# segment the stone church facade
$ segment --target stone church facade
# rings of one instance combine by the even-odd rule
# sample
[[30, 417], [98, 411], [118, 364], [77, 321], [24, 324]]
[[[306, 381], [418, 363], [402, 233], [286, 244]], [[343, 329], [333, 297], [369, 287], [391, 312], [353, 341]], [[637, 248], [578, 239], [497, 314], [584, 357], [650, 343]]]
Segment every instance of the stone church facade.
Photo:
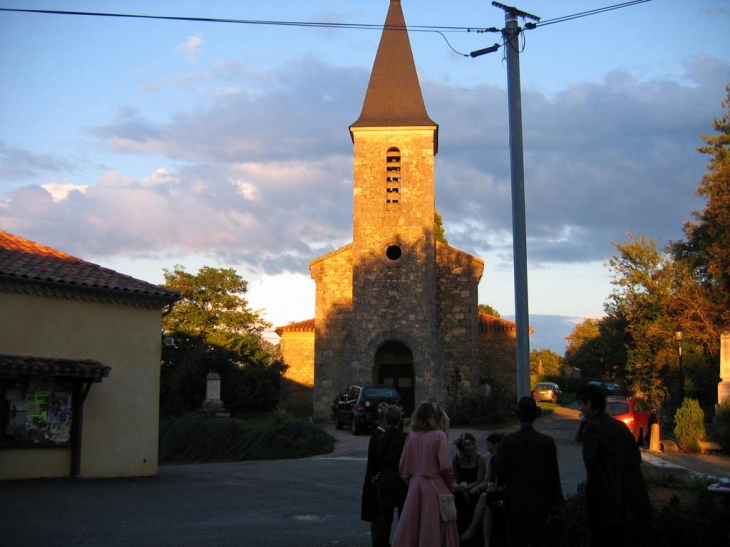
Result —
[[361, 114], [350, 127], [354, 151], [353, 242], [310, 262], [310, 273], [316, 284], [315, 318], [278, 328], [283, 361], [287, 366], [281, 395], [283, 406], [311, 408], [315, 417], [328, 417], [334, 396], [350, 385], [376, 383], [394, 385], [402, 395], [407, 412], [419, 401], [433, 397], [445, 402], [456, 393], [473, 396], [486, 394], [495, 383], [512, 390], [515, 384], [515, 328], [512, 322], [478, 312], [478, 286], [485, 266], [482, 259], [434, 240], [435, 191], [434, 162], [438, 147], [438, 126], [426, 112], [407, 31], [399, 0], [391, 0]]

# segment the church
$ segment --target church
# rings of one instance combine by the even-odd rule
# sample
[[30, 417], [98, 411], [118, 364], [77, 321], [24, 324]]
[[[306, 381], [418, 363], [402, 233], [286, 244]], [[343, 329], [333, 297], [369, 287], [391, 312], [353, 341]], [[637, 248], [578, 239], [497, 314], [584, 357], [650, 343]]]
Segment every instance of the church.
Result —
[[435, 240], [435, 156], [438, 150], [438, 124], [429, 117], [422, 94], [400, 0], [391, 0], [360, 115], [349, 127], [354, 153], [353, 242], [310, 262], [310, 273], [316, 284], [315, 318], [279, 327], [282, 359], [287, 368], [282, 382], [281, 406], [311, 409], [315, 418], [328, 418], [334, 397], [350, 385], [385, 384], [397, 387], [407, 413], [420, 401], [434, 397], [449, 407], [459, 396], [487, 396], [494, 385], [516, 392], [516, 335], [514, 322], [478, 312], [478, 287], [484, 271], [484, 260]]

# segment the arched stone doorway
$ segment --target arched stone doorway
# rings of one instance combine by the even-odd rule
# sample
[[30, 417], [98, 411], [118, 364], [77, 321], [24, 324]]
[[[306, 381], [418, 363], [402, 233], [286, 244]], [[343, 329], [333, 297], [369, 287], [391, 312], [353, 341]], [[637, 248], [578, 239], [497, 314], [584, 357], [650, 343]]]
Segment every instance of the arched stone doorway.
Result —
[[390, 385], [396, 388], [401, 395], [404, 411], [408, 417], [413, 411], [415, 401], [414, 384], [415, 380], [413, 354], [405, 344], [394, 341], [388, 341], [379, 347], [374, 356], [373, 379], [376, 383]]

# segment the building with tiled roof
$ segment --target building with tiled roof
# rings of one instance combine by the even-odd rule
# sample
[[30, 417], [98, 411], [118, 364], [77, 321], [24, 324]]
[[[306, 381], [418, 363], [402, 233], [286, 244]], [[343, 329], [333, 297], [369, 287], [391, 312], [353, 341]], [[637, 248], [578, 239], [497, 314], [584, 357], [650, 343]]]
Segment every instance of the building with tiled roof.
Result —
[[359, 118], [349, 128], [354, 154], [353, 242], [310, 262], [310, 272], [316, 283], [315, 318], [277, 328], [283, 361], [287, 366], [280, 398], [285, 405], [311, 408], [315, 417], [327, 418], [335, 396], [350, 385], [387, 384], [397, 387], [408, 412], [418, 402], [432, 397], [450, 404], [463, 396], [479, 397], [488, 394], [497, 384], [509, 392], [516, 390], [516, 335], [514, 323], [478, 313], [478, 287], [485, 267], [482, 259], [435, 240], [435, 157], [438, 147], [438, 125], [429, 117], [423, 99], [400, 0], [391, 0]]
[[73, 476], [116, 476], [156, 474], [161, 332], [162, 311], [170, 308], [180, 296], [175, 292], [94, 264], [60, 251], [0, 230], [0, 422], [2, 429], [0, 440], [0, 479]]

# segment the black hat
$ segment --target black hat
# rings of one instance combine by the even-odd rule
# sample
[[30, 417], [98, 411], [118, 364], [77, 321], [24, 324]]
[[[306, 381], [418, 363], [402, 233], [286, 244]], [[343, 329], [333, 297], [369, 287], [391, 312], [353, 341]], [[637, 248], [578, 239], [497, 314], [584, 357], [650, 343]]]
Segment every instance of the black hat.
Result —
[[509, 408], [519, 416], [517, 417], [533, 420], [542, 414], [542, 410], [531, 397], [524, 397], [520, 398], [517, 405], [513, 405]]

